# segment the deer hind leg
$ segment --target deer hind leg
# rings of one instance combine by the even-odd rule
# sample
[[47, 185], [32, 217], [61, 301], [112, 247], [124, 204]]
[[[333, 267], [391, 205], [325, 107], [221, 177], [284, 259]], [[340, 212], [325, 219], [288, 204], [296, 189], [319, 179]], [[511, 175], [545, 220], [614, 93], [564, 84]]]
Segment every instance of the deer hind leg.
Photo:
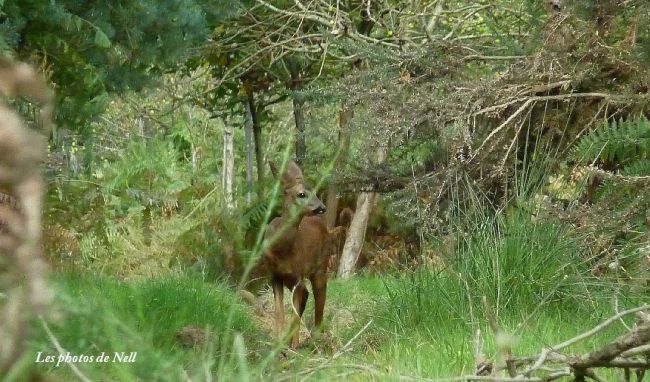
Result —
[[317, 274], [310, 279], [314, 295], [315, 303], [315, 319], [314, 323], [317, 330], [321, 329], [323, 319], [325, 302], [326, 298], [327, 278], [327, 274]]
[[301, 279], [295, 286], [292, 293], [293, 297], [292, 299], [293, 305], [293, 318], [291, 326], [291, 332], [292, 336], [291, 347], [296, 349], [299, 345], [300, 328], [301, 318], [305, 309], [309, 294], [305, 285]]
[[284, 312], [283, 297], [284, 287], [282, 281], [274, 277], [271, 282], [274, 296], [275, 308], [274, 315], [275, 313], [275, 331], [276, 337], [279, 341], [283, 336], [284, 316]]

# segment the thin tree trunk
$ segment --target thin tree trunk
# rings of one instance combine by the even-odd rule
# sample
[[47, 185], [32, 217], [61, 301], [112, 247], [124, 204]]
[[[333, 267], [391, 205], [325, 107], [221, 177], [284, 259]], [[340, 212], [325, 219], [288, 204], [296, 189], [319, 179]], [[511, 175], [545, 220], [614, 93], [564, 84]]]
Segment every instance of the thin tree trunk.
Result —
[[[295, 138], [295, 152], [296, 162], [299, 166], [303, 164], [306, 154], [306, 143], [305, 130], [304, 113], [303, 109], [304, 105], [304, 100], [295, 94], [293, 94], [292, 99], [295, 125], [296, 129]], [[290, 88], [294, 92], [302, 88], [302, 79], [300, 73], [300, 69], [294, 60], [288, 60], [288, 65], [291, 79]]]
[[227, 209], [231, 211], [235, 208], [235, 202], [233, 192], [234, 170], [234, 129], [232, 125], [222, 121], [223, 125], [223, 157], [222, 180], [222, 188], [224, 195]]
[[296, 130], [295, 142], [295, 146], [296, 162], [299, 166], [303, 165], [306, 154], [305, 124], [304, 121], [304, 110], [303, 112], [304, 101], [294, 98], [293, 101], [293, 107]]
[[[351, 276], [362, 249], [365, 238], [369, 216], [378, 199], [378, 194], [373, 192], [365, 192], [358, 195], [356, 209], [346, 239], [341, 256], [338, 272], [338, 278], [346, 279]], [[386, 158], [387, 152], [386, 147], [380, 146], [377, 151], [377, 163], [382, 164]]]
[[257, 186], [258, 194], [261, 197], [263, 194], [264, 170], [264, 165], [262, 141], [262, 131], [261, 125], [259, 120], [258, 111], [256, 108], [252, 94], [249, 94], [249, 109], [251, 113], [251, 116], [253, 128], [253, 134], [255, 149], [255, 155], [257, 166], [257, 174], [258, 182]]
[[253, 119], [251, 107], [249, 102], [245, 102], [245, 125], [246, 157], [246, 175], [247, 189], [246, 198], [247, 204], [251, 204], [253, 197], [253, 181], [254, 153], [255, 151], [253, 133]]
[[349, 153], [350, 139], [351, 133], [349, 127], [349, 123], [353, 116], [353, 110], [343, 105], [339, 115], [339, 147], [334, 161], [333, 174], [328, 185], [327, 194], [325, 219], [326, 225], [330, 230], [335, 226], [338, 207], [338, 190], [336, 184], [339, 179], [342, 168], [347, 161]]
[[[192, 141], [191, 146], [191, 163], [193, 172], [197, 171], [199, 156], [198, 150], [195, 144]], [[192, 181], [194, 181], [194, 177], [192, 177]]]
[[344, 279], [349, 278], [352, 274], [364, 243], [368, 219], [375, 201], [376, 195], [375, 193], [364, 192], [359, 195], [357, 199], [356, 210], [349, 229], [343, 249], [338, 270], [338, 277]]

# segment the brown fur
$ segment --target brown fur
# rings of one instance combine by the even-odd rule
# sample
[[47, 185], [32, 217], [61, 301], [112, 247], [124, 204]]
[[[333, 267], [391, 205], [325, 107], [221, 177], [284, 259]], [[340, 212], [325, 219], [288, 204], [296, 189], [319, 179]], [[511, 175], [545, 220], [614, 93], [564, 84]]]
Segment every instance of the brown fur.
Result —
[[349, 228], [351, 222], [354, 215], [354, 211], [350, 208], [348, 207], [344, 207], [339, 214], [338, 223], [339, 226], [343, 226], [344, 227]]
[[[265, 264], [270, 273], [275, 302], [275, 327], [278, 337], [283, 334], [284, 319], [283, 296], [285, 286], [292, 292], [293, 319], [291, 325], [292, 347], [298, 347], [300, 321], [305, 308], [309, 293], [303, 279], [310, 279], [315, 300], [315, 326], [319, 329], [322, 323], [326, 296], [328, 255], [325, 249], [329, 234], [322, 217], [315, 215], [325, 213], [325, 208], [321, 201], [307, 188], [301, 171], [294, 162], [290, 162], [280, 177], [284, 191], [284, 206], [282, 215], [272, 220], [264, 238], [272, 243], [264, 256]], [[278, 177], [278, 172], [275, 166], [271, 165], [272, 172]]]

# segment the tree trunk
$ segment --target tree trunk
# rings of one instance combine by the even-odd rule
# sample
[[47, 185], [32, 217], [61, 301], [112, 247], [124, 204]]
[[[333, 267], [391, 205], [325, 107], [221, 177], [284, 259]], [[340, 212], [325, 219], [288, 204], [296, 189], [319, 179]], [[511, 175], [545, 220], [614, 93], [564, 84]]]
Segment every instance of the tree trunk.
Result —
[[[353, 217], [346, 239], [341, 256], [338, 273], [338, 278], [347, 279], [352, 275], [356, 263], [358, 259], [364, 242], [369, 216], [378, 199], [378, 194], [373, 192], [365, 192], [360, 194], [357, 200], [356, 210]], [[382, 164], [386, 158], [387, 152], [387, 148], [383, 146], [379, 146], [377, 150], [377, 163]]]
[[[305, 132], [304, 113], [303, 108], [304, 104], [304, 100], [299, 96], [294, 93], [292, 97], [293, 108], [296, 131], [295, 136], [295, 161], [300, 167], [303, 163], [306, 155], [306, 141]], [[288, 60], [288, 65], [291, 79], [290, 88], [294, 92], [302, 88], [302, 80], [298, 64], [292, 60]]]
[[249, 107], [251, 114], [253, 129], [253, 135], [255, 147], [255, 154], [257, 166], [257, 175], [258, 181], [257, 188], [260, 199], [263, 195], [264, 169], [263, 149], [262, 144], [262, 131], [258, 113], [252, 94], [249, 94]]
[[339, 147], [334, 162], [333, 173], [327, 189], [326, 210], [325, 218], [326, 226], [331, 230], [334, 226], [336, 221], [338, 208], [338, 190], [336, 184], [340, 176], [341, 170], [347, 161], [349, 150], [351, 133], [348, 125], [353, 116], [353, 110], [343, 105], [339, 117]]
[[349, 278], [352, 274], [364, 243], [367, 225], [369, 216], [375, 203], [376, 193], [372, 193], [364, 192], [359, 195], [357, 199], [356, 209], [350, 226], [342, 252], [338, 270], [338, 277], [344, 279]]
[[293, 107], [296, 130], [295, 142], [295, 146], [296, 162], [299, 166], [302, 166], [306, 155], [305, 124], [304, 121], [304, 110], [303, 112], [304, 101], [293, 97]]
[[253, 197], [253, 183], [254, 151], [255, 151], [253, 135], [253, 118], [250, 102], [245, 102], [245, 125], [246, 157], [246, 175], [247, 189], [246, 198], [247, 204], [251, 204]]
[[232, 125], [222, 121], [223, 125], [223, 161], [222, 174], [222, 189], [223, 191], [227, 209], [231, 211], [235, 208], [235, 201], [233, 193], [234, 171], [234, 129]]

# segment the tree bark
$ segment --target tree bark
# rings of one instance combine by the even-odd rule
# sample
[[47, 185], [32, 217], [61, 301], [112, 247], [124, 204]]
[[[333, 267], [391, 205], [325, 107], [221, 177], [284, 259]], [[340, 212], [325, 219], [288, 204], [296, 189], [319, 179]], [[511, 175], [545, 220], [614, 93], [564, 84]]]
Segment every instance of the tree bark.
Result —
[[235, 201], [233, 193], [234, 171], [234, 129], [232, 125], [222, 120], [223, 126], [223, 146], [222, 188], [227, 209], [231, 211], [235, 208]]
[[364, 243], [368, 219], [376, 198], [376, 193], [363, 193], [359, 195], [357, 199], [356, 210], [349, 229], [343, 249], [338, 270], [338, 277], [344, 279], [349, 278], [352, 274]]
[[[306, 141], [305, 132], [304, 111], [303, 109], [305, 101], [294, 93], [292, 97], [293, 108], [296, 131], [295, 136], [295, 161], [300, 167], [303, 163], [306, 155]], [[292, 60], [288, 60], [288, 64], [291, 80], [290, 85], [290, 89], [294, 91], [300, 90], [302, 87], [302, 80], [298, 64]]]
[[325, 218], [326, 226], [330, 229], [334, 228], [336, 221], [338, 209], [338, 188], [336, 184], [340, 176], [341, 171], [347, 160], [349, 153], [350, 139], [351, 133], [349, 127], [349, 123], [353, 116], [353, 110], [343, 105], [339, 115], [339, 147], [334, 162], [333, 173], [327, 189], [326, 210]]
[[[342, 279], [347, 279], [352, 275], [355, 266], [360, 254], [365, 238], [369, 216], [378, 199], [378, 194], [373, 192], [364, 192], [358, 196], [356, 209], [346, 239], [341, 256], [338, 273], [338, 277]], [[382, 164], [386, 158], [387, 152], [387, 148], [383, 146], [379, 146], [377, 150], [377, 163]]]
[[262, 139], [262, 129], [259, 117], [259, 111], [255, 103], [254, 97], [252, 92], [249, 92], [248, 97], [248, 102], [250, 114], [250, 118], [252, 122], [252, 127], [256, 162], [257, 166], [257, 179], [258, 183], [257, 186], [258, 196], [263, 197], [264, 173], [265, 175], [264, 166], [263, 150]]
[[253, 197], [253, 178], [254, 156], [255, 148], [253, 136], [253, 117], [250, 103], [247, 101], [245, 104], [245, 126], [246, 156], [246, 175], [247, 189], [246, 198], [247, 204], [251, 204]]
[[305, 124], [304, 121], [304, 110], [303, 112], [304, 101], [293, 97], [293, 107], [295, 124], [296, 128], [295, 145], [296, 162], [299, 166], [303, 165], [306, 154]]

